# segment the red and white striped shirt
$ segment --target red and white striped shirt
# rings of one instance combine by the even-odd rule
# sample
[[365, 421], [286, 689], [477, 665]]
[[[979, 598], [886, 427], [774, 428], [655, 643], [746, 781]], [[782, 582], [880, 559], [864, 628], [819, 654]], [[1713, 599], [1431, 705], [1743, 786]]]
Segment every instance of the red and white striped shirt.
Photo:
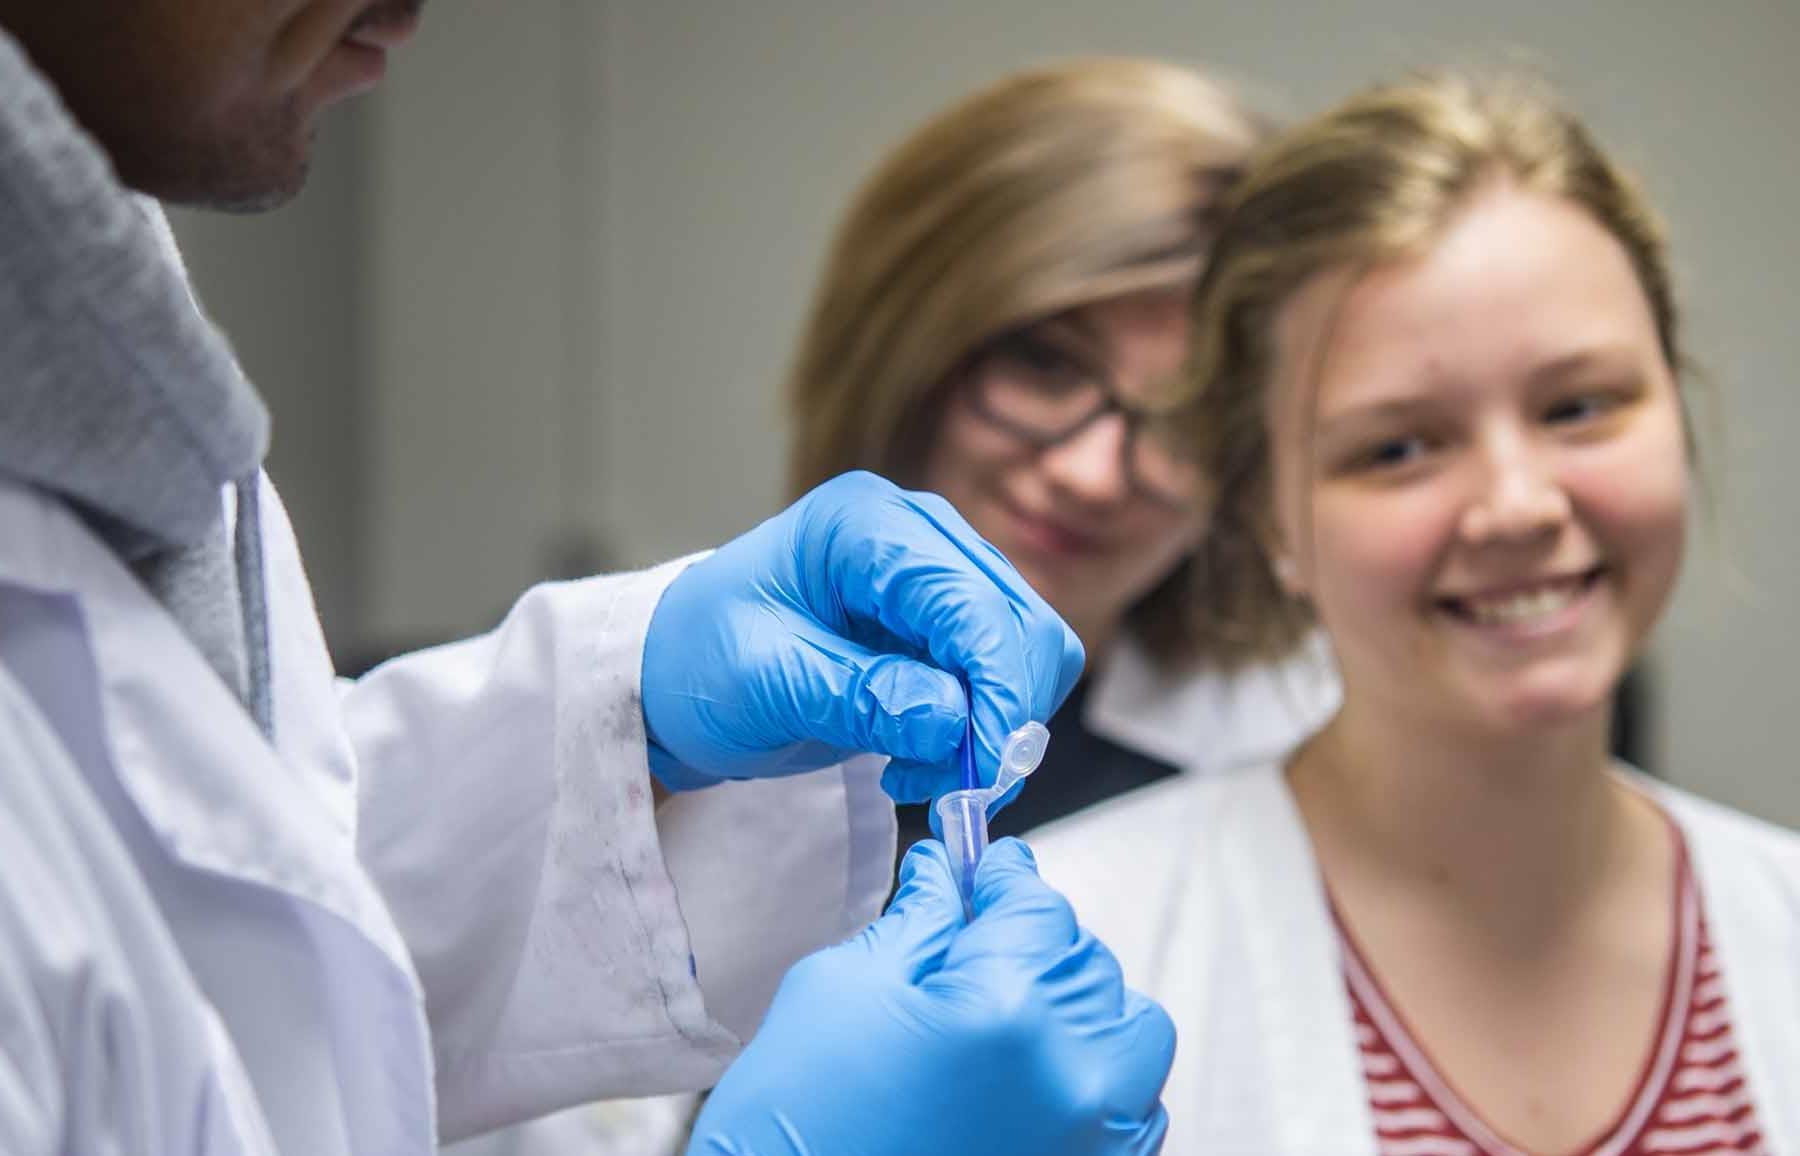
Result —
[[[1678, 852], [1674, 960], [1657, 1040], [1638, 1084], [1615, 1123], [1576, 1156], [1720, 1156], [1764, 1153], [1765, 1147], [1739, 1061], [1717, 958], [1712, 950], [1698, 894], [1682, 847]], [[1340, 919], [1338, 925], [1362, 1066], [1381, 1156], [1531, 1156], [1495, 1132], [1444, 1079], [1387, 998]]]

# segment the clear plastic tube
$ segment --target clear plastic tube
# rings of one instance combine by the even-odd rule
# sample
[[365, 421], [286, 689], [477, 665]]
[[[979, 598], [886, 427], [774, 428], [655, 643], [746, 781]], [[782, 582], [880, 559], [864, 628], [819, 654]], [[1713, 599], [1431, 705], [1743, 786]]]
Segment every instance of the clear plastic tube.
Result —
[[934, 805], [940, 821], [940, 829], [959, 888], [966, 918], [973, 919], [972, 893], [977, 867], [988, 844], [989, 808], [1041, 763], [1050, 738], [1047, 728], [1036, 722], [1029, 722], [1007, 736], [1002, 748], [999, 772], [993, 786], [951, 791], [940, 797]]

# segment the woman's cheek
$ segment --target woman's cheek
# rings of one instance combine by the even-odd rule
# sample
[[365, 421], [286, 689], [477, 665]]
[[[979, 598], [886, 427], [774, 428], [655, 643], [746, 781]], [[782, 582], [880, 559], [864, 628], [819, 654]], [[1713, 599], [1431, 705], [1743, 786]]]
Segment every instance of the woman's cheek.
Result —
[[1648, 577], [1670, 581], [1684, 553], [1694, 483], [1677, 427], [1656, 436], [1619, 444], [1613, 452], [1591, 455], [1564, 472], [1563, 483], [1572, 500], [1578, 521], [1611, 560], [1630, 569], [1650, 570]]
[[1363, 493], [1321, 501], [1316, 508], [1313, 551], [1317, 601], [1358, 609], [1415, 604], [1430, 588], [1434, 566], [1443, 553], [1450, 519], [1432, 503], [1406, 500], [1387, 495]]

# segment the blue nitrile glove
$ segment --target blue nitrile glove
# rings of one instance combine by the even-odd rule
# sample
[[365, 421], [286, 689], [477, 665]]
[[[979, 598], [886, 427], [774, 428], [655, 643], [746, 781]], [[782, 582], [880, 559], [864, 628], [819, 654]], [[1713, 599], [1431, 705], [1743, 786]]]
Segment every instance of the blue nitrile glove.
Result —
[[760, 1030], [711, 1095], [695, 1126], [689, 1156], [914, 1156], [921, 1153], [1029, 1153], [1033, 1156], [1121, 1156], [1158, 1151], [1168, 1122], [1159, 1097], [1173, 1058], [1174, 1028], [1162, 1008], [1123, 986], [1119, 966], [1109, 951], [1078, 925], [1067, 901], [1040, 880], [1025, 844], [1010, 838], [995, 842], [981, 862], [974, 894], [975, 919], [964, 927], [958, 895], [941, 844], [925, 841], [911, 849], [902, 867], [900, 890], [886, 914], [856, 938], [803, 959], [788, 973]]
[[917, 802], [960, 785], [956, 760], [973, 698], [978, 773], [991, 784], [1006, 734], [1030, 720], [1045, 722], [1073, 686], [1084, 660], [1078, 638], [1006, 560], [939, 496], [904, 491], [873, 474], [852, 472], [825, 483], [779, 514], [685, 570], [664, 592], [647, 630], [642, 671], [642, 699], [653, 773], [670, 789], [690, 789], [728, 778], [773, 777], [822, 768], [864, 751], [892, 756], [882, 786], [899, 801]]

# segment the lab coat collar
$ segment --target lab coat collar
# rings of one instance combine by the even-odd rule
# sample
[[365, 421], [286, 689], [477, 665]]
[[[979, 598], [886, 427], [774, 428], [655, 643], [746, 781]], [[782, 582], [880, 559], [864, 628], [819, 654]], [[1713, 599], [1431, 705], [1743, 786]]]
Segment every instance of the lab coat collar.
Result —
[[1278, 663], [1253, 666], [1231, 673], [1203, 666], [1173, 676], [1162, 671], [1139, 642], [1127, 633], [1115, 644], [1087, 702], [1084, 721], [1091, 732], [1186, 770], [1209, 771], [1279, 759], [1336, 712], [1342, 695], [1329, 648], [1321, 634], [1309, 638], [1295, 655]]

